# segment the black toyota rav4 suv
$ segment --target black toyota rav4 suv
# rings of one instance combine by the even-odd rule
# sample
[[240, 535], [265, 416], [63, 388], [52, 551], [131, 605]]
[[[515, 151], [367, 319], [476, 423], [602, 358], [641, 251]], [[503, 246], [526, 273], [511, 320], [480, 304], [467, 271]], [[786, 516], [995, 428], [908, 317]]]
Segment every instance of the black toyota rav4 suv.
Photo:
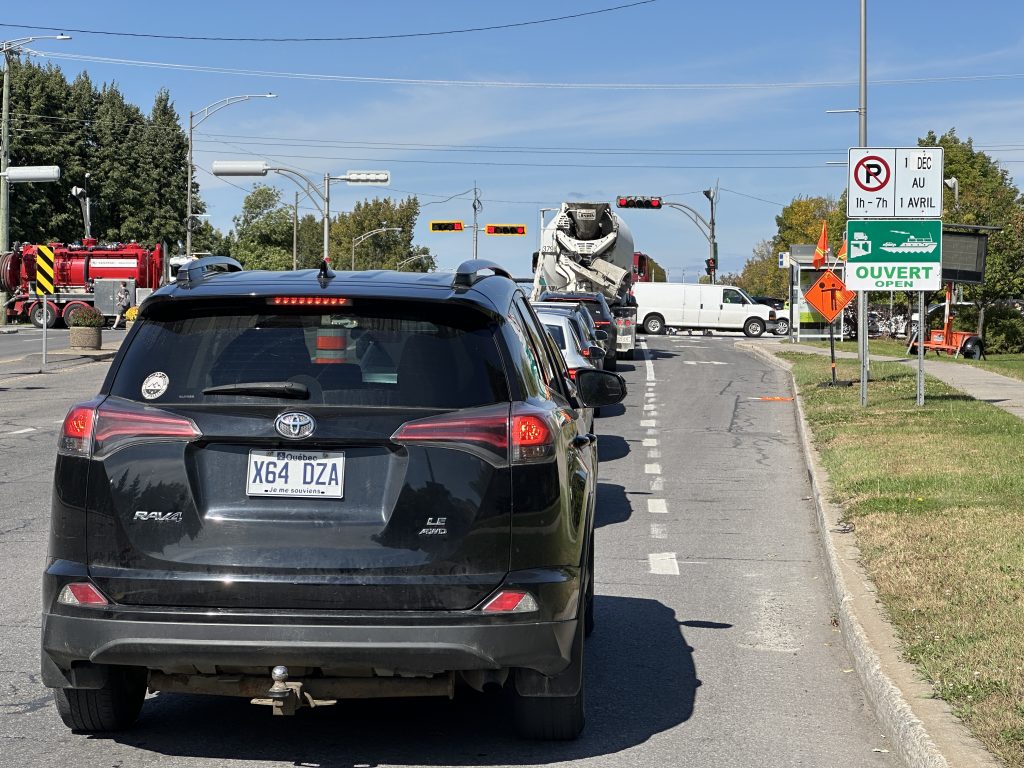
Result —
[[583, 371], [572, 382], [520, 289], [500, 268], [487, 262], [466, 262], [456, 273], [332, 272], [329, 268], [285, 273], [246, 272], [230, 259], [210, 258], [182, 268], [175, 283], [150, 295], [112, 365], [98, 396], [69, 410], [59, 439], [48, 559], [43, 582], [42, 675], [67, 726], [85, 732], [125, 729], [138, 717], [147, 690], [243, 696], [283, 714], [349, 697], [451, 696], [457, 683], [477, 689], [508, 688], [519, 733], [530, 738], [573, 739], [583, 729], [583, 640], [592, 625], [594, 514], [597, 472], [595, 437], [582, 428], [581, 407], [617, 403], [626, 394], [623, 379], [607, 371]]

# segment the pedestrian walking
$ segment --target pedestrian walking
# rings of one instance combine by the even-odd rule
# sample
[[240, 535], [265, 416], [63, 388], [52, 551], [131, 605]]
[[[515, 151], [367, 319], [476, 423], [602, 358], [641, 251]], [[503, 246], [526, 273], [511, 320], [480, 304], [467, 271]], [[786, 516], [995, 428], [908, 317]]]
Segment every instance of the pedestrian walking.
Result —
[[119, 324], [124, 318], [126, 312], [131, 306], [131, 299], [126, 282], [121, 281], [119, 290], [115, 296], [114, 302], [117, 313], [112, 329], [117, 329]]

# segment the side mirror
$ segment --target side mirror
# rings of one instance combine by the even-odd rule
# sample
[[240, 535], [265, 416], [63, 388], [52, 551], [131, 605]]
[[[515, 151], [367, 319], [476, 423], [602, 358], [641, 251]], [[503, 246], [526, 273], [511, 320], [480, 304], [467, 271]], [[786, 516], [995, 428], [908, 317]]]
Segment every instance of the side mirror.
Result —
[[590, 345], [586, 351], [584, 356], [588, 359], [594, 361], [598, 361], [602, 360], [606, 357], [606, 353], [604, 349], [597, 345]]
[[581, 369], [577, 371], [575, 381], [579, 399], [588, 407], [599, 407], [619, 403], [624, 399], [627, 393], [626, 383], [623, 377], [617, 374], [607, 371], [595, 369]]
[[596, 329], [595, 334], [595, 338], [599, 341], [604, 341], [608, 340], [609, 336], [607, 332], [601, 329]]

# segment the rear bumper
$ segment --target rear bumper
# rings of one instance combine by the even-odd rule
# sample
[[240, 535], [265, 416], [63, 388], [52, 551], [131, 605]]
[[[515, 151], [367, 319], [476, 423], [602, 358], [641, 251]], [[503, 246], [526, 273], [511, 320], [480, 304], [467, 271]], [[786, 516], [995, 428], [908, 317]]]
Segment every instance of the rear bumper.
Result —
[[43, 616], [42, 658], [43, 683], [51, 687], [89, 686], [86, 679], [77, 679], [71, 669], [83, 665], [125, 665], [170, 671], [199, 672], [217, 667], [271, 667], [278, 664], [292, 667], [337, 668], [363, 667], [409, 674], [434, 674], [452, 671], [527, 668], [552, 676], [568, 667], [576, 621], [451, 626], [419, 624], [413, 626], [218, 624], [191, 622], [154, 622], [49, 614]]
[[54, 597], [68, 577], [49, 574], [44, 578], [45, 609], [42, 616], [41, 659], [43, 683], [50, 687], [95, 687], [107, 665], [125, 665], [172, 672], [209, 674], [223, 668], [290, 666], [323, 669], [372, 669], [384, 674], [432, 675], [446, 672], [511, 668], [530, 669], [550, 677], [568, 668], [577, 624], [575, 607], [579, 599], [579, 582], [564, 571], [562, 581], [532, 582], [528, 587], [545, 607], [562, 606], [563, 610], [544, 615], [514, 614], [486, 616], [476, 611], [349, 613], [271, 611], [247, 612], [115, 605], [94, 609], [56, 604]]

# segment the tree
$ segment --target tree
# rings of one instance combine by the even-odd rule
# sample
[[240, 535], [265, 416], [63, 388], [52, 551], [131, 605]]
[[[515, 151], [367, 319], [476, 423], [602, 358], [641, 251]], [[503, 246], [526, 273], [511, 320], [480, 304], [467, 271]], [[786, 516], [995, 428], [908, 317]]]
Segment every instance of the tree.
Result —
[[[754, 246], [751, 258], [747, 260], [741, 273], [735, 283], [752, 295], [783, 297], [788, 297], [788, 270], [779, 269], [777, 253], [772, 241], [762, 240]], [[723, 276], [722, 282], [726, 282]]]
[[821, 230], [822, 220], [827, 222], [830, 243], [834, 244], [842, 241], [845, 236], [846, 210], [845, 194], [838, 200], [829, 196], [809, 197], [798, 196], [788, 205], [784, 207], [782, 212], [776, 219], [778, 230], [771, 243], [772, 252], [788, 251], [791, 244], [817, 243]]
[[990, 235], [984, 285], [967, 286], [964, 295], [978, 307], [977, 333], [982, 334], [984, 327], [985, 309], [998, 300], [1024, 295], [1024, 219], [1021, 196], [1007, 172], [985, 153], [974, 149], [972, 139], [961, 140], [952, 129], [940, 136], [931, 131], [917, 143], [921, 146], [942, 146], [944, 150], [944, 176], [958, 179], [959, 197], [958, 203], [951, 194], [944, 195], [944, 222], [1001, 227], [1003, 231]]
[[667, 274], [664, 268], [657, 261], [650, 257], [648, 257], [649, 274], [652, 282], [667, 282]]
[[241, 213], [233, 219], [237, 241], [232, 246], [232, 254], [246, 269], [289, 270], [292, 266], [291, 248], [293, 227], [290, 207], [281, 205], [281, 192], [273, 187], [257, 184], [244, 200]]
[[349, 269], [353, 241], [366, 233], [384, 226], [400, 228], [401, 232], [385, 232], [363, 241], [355, 249], [355, 266], [356, 270], [371, 269], [395, 269], [400, 262], [407, 261], [401, 268], [410, 271], [429, 271], [437, 266], [427, 247], [413, 245], [413, 232], [419, 213], [419, 201], [413, 196], [397, 202], [389, 198], [377, 198], [356, 203], [352, 212], [339, 214], [331, 223], [330, 234], [330, 251], [335, 267]]
[[[149, 118], [147, 131], [143, 134], [144, 152], [148, 162], [138, 170], [146, 180], [145, 207], [147, 211], [147, 229], [140, 239], [153, 243], [166, 238], [176, 240], [185, 238], [184, 220], [187, 212], [187, 194], [183, 189], [186, 173], [188, 149], [186, 135], [179, 123], [179, 118], [166, 89], [161, 89], [157, 95]], [[196, 212], [203, 212], [201, 202]]]

